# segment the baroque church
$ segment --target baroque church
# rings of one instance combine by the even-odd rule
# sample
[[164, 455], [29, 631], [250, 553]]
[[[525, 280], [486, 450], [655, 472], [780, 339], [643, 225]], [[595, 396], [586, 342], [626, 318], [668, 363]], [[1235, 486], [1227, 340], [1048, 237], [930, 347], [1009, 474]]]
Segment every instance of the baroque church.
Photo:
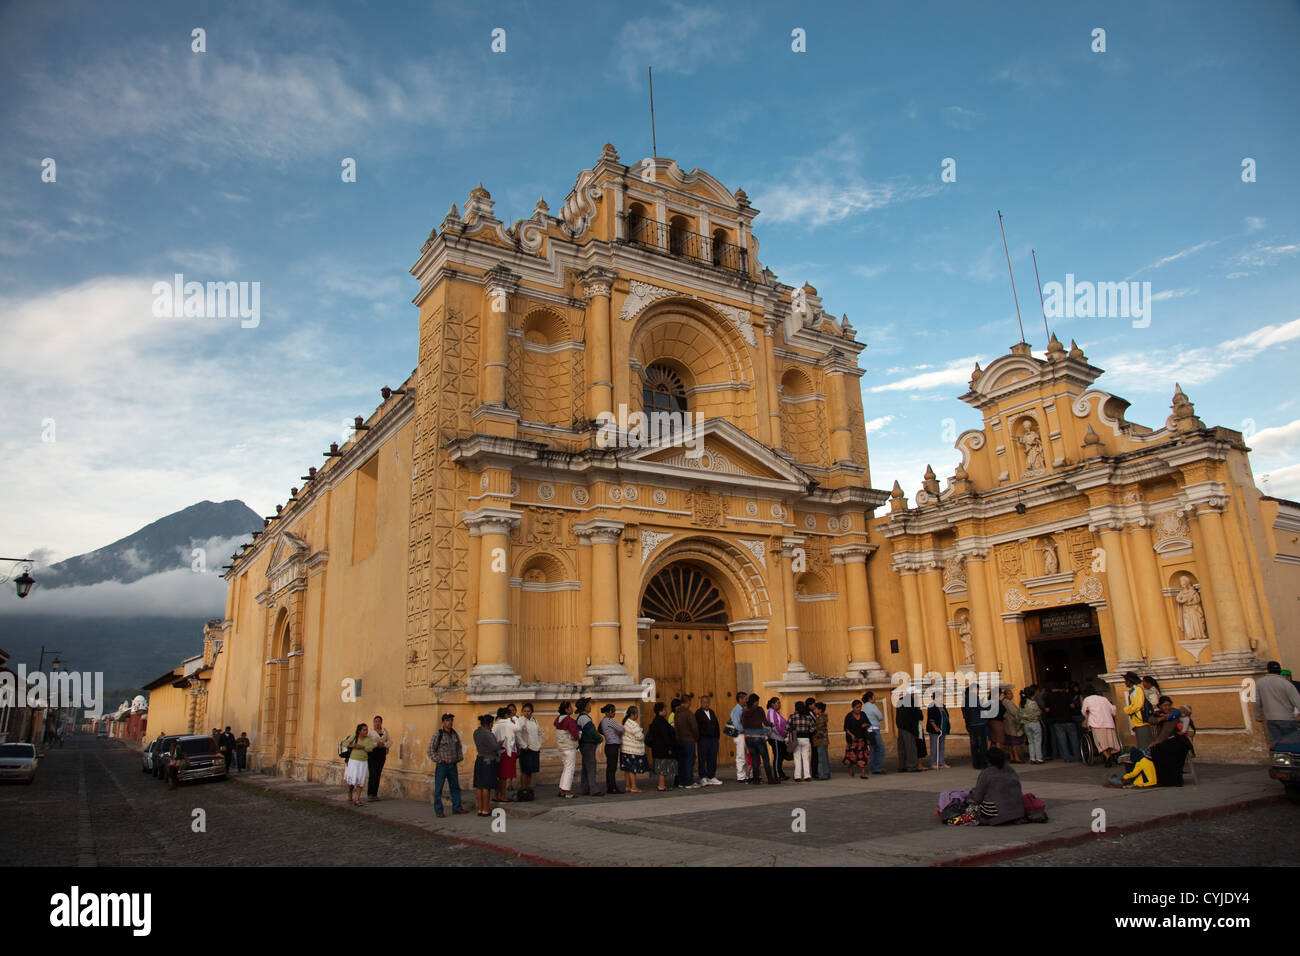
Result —
[[[1101, 371], [1054, 339], [1041, 360], [1023, 343], [975, 374], [964, 400], [984, 414], [984, 427], [958, 437], [961, 463], [944, 490], [930, 470], [913, 498], [871, 486], [855, 329], [826, 311], [815, 288], [785, 286], [762, 264], [747, 195], [664, 157], [626, 165], [607, 143], [594, 167], [583, 170], [556, 216], [541, 199], [529, 217], [505, 226], [481, 184], [431, 232], [414, 265], [419, 327], [417, 365], [341, 447], [334, 444], [229, 566], [226, 616], [206, 628], [199, 722], [249, 728], [254, 764], [307, 779], [337, 778], [336, 741], [378, 712], [398, 744], [383, 779], [397, 793], [427, 786], [426, 744], [442, 713], [454, 713], [462, 730], [504, 702], [536, 701], [540, 716], [578, 695], [622, 706], [690, 691], [725, 711], [735, 691], [829, 702], [832, 728], [868, 688], [887, 698], [898, 673], [985, 671], [1016, 687], [1042, 680], [1096, 678], [1113, 686], [1129, 667], [1156, 674], [1179, 695], [1196, 694], [1198, 726], [1237, 746], [1262, 738], [1240, 697], [1243, 679], [1262, 672], [1262, 661], [1300, 653], [1295, 611], [1300, 571], [1300, 505], [1259, 495], [1240, 433], [1204, 426], [1180, 390], [1166, 426], [1155, 431], [1124, 420], [1124, 401], [1092, 387]], [[638, 412], [697, 421], [687, 448], [678, 432], [633, 433], [624, 424]]]

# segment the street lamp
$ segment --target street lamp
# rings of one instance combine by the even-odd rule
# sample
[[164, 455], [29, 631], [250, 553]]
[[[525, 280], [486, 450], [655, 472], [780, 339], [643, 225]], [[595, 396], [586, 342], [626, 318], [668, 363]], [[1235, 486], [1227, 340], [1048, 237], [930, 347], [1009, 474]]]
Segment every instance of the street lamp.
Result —
[[[36, 582], [29, 572], [34, 563], [29, 559], [0, 558], [0, 562], [12, 562], [23, 566], [21, 574], [13, 580], [15, 584], [17, 595], [20, 599], [26, 597]], [[0, 576], [0, 583], [11, 579], [7, 576]]]

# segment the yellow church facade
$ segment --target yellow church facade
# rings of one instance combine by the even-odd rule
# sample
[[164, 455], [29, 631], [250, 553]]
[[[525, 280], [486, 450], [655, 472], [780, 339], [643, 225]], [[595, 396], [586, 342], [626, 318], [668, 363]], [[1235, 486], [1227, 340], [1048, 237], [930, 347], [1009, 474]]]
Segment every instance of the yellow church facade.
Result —
[[957, 436], [962, 461], [944, 490], [929, 469], [912, 507], [896, 482], [887, 515], [877, 521], [903, 589], [907, 642], [920, 670], [990, 672], [1014, 687], [1087, 681], [1107, 687], [1119, 703], [1126, 671], [1152, 676], [1176, 704], [1190, 706], [1198, 729], [1197, 748], [1240, 754], [1267, 749], [1253, 714], [1252, 683], [1269, 660], [1295, 661], [1300, 653], [1300, 505], [1262, 495], [1255, 486], [1243, 437], [1238, 431], [1203, 424], [1183, 390], [1175, 385], [1170, 416], [1156, 430], [1125, 420], [1127, 401], [1093, 386], [1100, 373], [1073, 342], [1068, 350], [1053, 335], [1042, 360], [1022, 341], [983, 370], [977, 364], [963, 400], [983, 415], [982, 427]]
[[[1086, 607], [1102, 641], [1101, 675], [1142, 659], [1183, 676], [1229, 733], [1250, 740], [1257, 732], [1218, 701], [1270, 651], [1297, 647], [1266, 590], [1294, 589], [1296, 508], [1254, 493], [1240, 437], [1213, 429], [1206, 458], [1189, 460], [1191, 430], [1151, 433], [1123, 421], [1119, 400], [1085, 389], [1100, 371], [1058, 348], [1045, 364], [1025, 353], [998, 359], [965, 397], [998, 421], [958, 439], [965, 465], [944, 493], [929, 478], [915, 505], [870, 485], [857, 341], [847, 319], [829, 316], [814, 288], [785, 286], [761, 264], [748, 197], [664, 157], [625, 165], [608, 144], [554, 216], [540, 199], [531, 216], [506, 227], [481, 185], [428, 236], [411, 271], [418, 281], [418, 364], [341, 447], [333, 446], [229, 567], [226, 618], [206, 632], [215, 645], [205, 708], [212, 724], [250, 732], [254, 765], [330, 781], [342, 773], [335, 746], [357, 724], [381, 713], [397, 746], [384, 772], [385, 789], [422, 793], [432, 771], [424, 750], [442, 712], [453, 712], [466, 733], [477, 715], [507, 702], [536, 701], [549, 748], [555, 702], [584, 695], [622, 706], [691, 691], [726, 711], [737, 688], [788, 701], [812, 695], [831, 703], [832, 725], [866, 688], [887, 696], [897, 671], [983, 669], [1022, 684], [1037, 664], [1028, 646], [1047, 609]], [[1007, 470], [1017, 453], [998, 430], [1019, 428], [1032, 391], [1044, 471]], [[1205, 646], [1196, 651], [1173, 630], [1182, 570], [1202, 602]], [[1001, 565], [1005, 537], [1021, 525], [1020, 606], [1007, 608]], [[1065, 583], [1083, 527], [1108, 564]], [[1030, 574], [1034, 543], [1050, 536], [1057, 570]], [[1091, 475], [1071, 498], [1056, 490], [1064, 474]], [[1176, 474], [1132, 463], [1151, 451]], [[1113, 581], [1143, 575], [1121, 599]], [[1140, 535], [1156, 557], [1138, 555]]]

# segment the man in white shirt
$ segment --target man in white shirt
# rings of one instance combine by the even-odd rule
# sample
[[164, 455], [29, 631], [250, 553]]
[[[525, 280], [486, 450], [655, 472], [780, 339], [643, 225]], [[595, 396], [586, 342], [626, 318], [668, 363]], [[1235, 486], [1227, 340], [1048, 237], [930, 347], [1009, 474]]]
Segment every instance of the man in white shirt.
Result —
[[874, 701], [874, 692], [868, 691], [863, 698], [863, 712], [867, 717], [872, 729], [870, 736], [870, 774], [877, 774], [885, 773], [883, 766], [885, 755], [882, 733], [883, 714], [878, 706]]
[[[743, 736], [734, 736], [730, 735], [735, 749], [736, 780], [743, 783], [749, 779], [749, 775], [747, 771], [747, 750], [743, 741]], [[741, 729], [741, 718], [749, 693], [739, 690], [736, 694], [736, 703], [729, 716], [729, 724], [739, 733]]]

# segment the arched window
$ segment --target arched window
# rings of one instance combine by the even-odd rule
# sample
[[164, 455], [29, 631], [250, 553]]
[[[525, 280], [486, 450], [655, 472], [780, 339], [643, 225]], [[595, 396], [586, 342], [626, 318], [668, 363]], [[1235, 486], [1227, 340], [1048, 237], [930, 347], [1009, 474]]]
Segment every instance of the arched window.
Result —
[[639, 203], [632, 203], [628, 210], [626, 219], [627, 239], [633, 242], [640, 242], [644, 241], [641, 234], [645, 227], [646, 215], [644, 207]]
[[711, 252], [712, 264], [716, 267], [724, 265], [724, 255], [727, 249], [728, 243], [728, 239], [726, 231], [722, 229], [715, 229], [712, 236], [712, 244]]
[[659, 363], [651, 364], [644, 372], [643, 397], [644, 410], [648, 413], [654, 411], [684, 412], [688, 409], [685, 386], [680, 375], [672, 369]]
[[687, 242], [689, 233], [687, 220], [681, 216], [674, 216], [669, 222], [669, 251], [675, 255], [685, 255], [687, 251]]

